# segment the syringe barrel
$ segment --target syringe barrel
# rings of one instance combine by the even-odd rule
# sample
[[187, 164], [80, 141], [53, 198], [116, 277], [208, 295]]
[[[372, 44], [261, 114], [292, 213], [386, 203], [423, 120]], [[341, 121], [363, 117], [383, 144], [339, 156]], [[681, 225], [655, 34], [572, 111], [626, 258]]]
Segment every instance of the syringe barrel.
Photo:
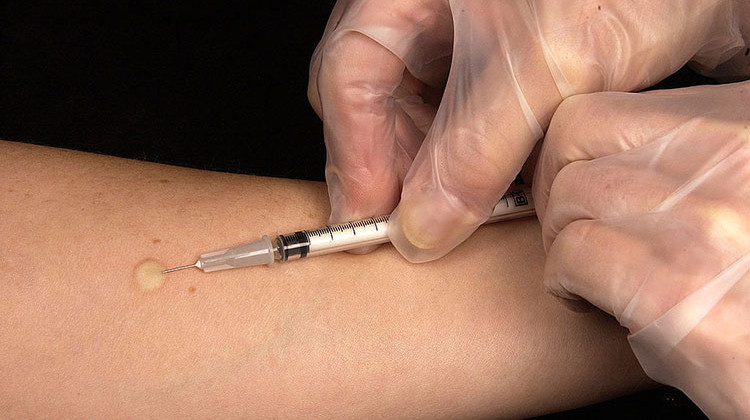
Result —
[[[357, 221], [325, 226], [321, 228], [312, 230], [305, 230], [278, 236], [275, 241], [277, 257], [280, 261], [288, 261], [313, 256], [323, 255], [371, 245], [381, 244], [389, 242], [388, 229], [390, 216], [386, 215]], [[529, 188], [513, 188], [501, 198], [490, 217], [486, 223], [490, 223], [534, 215], [534, 202]]]
[[308, 254], [311, 256], [323, 255], [352, 249], [367, 246], [381, 244], [389, 242], [388, 233], [388, 228], [390, 216], [386, 215], [357, 221], [326, 226], [322, 228], [314, 230], [306, 231], [310, 240], [310, 250]]
[[527, 186], [513, 188], [506, 193], [495, 206], [491, 215], [485, 223], [486, 224], [535, 215], [535, 204], [531, 193], [531, 189]]
[[279, 235], [276, 240], [277, 251], [281, 261], [286, 261], [313, 256], [323, 255], [371, 245], [381, 244], [389, 242], [387, 231], [389, 216], [374, 217], [358, 221], [329, 225], [318, 229], [299, 231], [291, 234]]

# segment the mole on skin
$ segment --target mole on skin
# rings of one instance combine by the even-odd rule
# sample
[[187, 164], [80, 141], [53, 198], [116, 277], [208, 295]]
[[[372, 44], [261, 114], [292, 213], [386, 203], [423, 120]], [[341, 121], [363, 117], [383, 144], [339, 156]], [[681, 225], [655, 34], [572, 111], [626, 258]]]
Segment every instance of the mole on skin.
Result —
[[135, 269], [134, 276], [137, 284], [142, 291], [149, 292], [159, 289], [163, 285], [166, 275], [162, 273], [164, 267], [156, 261], [151, 259], [142, 261]]

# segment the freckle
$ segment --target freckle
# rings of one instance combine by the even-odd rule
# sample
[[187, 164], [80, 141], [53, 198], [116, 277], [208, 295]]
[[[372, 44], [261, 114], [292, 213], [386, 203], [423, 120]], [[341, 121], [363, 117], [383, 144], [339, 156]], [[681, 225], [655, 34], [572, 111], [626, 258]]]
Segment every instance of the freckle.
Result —
[[164, 183], [165, 184], [171, 182], [167, 179], [160, 179], [159, 181], [160, 183]]
[[6, 191], [10, 192], [14, 192], [15, 191], [11, 188], [10, 188]]
[[157, 238], [153, 239], [152, 238], [152, 242], [153, 244], [157, 244], [161, 242], [161, 240]]
[[188, 292], [193, 293], [197, 290], [196, 289], [194, 286], [190, 286], [188, 289]]
[[137, 284], [142, 291], [149, 292], [159, 289], [163, 284], [166, 276], [161, 272], [165, 269], [157, 261], [149, 259], [141, 262], [134, 270], [134, 277]]
[[23, 194], [25, 195], [23, 196], [27, 197], [31, 197], [31, 194], [28, 192], [27, 192]]

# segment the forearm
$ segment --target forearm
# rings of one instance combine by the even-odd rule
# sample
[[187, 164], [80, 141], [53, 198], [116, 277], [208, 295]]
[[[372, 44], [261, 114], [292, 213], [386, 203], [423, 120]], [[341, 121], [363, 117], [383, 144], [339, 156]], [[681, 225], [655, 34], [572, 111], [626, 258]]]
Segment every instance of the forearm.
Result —
[[3, 292], [0, 296], [0, 372], [0, 411], [3, 417], [59, 416], [64, 417], [343, 417], [382, 416], [427, 417], [518, 416], [575, 406], [632, 390], [648, 383], [631, 354], [623, 331], [611, 320], [599, 315], [570, 313], [544, 292], [541, 277], [543, 256], [536, 221], [528, 219], [483, 228], [457, 250], [434, 264], [409, 265], [388, 246], [366, 256], [341, 254], [281, 265], [204, 274], [194, 269], [172, 274], [159, 289], [146, 293], [134, 282], [133, 271], [143, 259], [154, 258], [169, 266], [192, 262], [198, 253], [256, 239], [262, 234], [281, 233], [323, 224], [327, 208], [323, 184], [213, 173], [0, 141], [0, 175], [3, 198], [0, 202], [0, 240]]

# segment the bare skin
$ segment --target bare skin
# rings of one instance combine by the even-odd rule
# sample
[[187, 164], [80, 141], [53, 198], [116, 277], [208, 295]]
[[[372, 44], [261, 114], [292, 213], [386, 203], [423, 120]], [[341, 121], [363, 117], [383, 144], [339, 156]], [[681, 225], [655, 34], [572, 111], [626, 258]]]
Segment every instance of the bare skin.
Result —
[[531, 218], [483, 227], [468, 241], [442, 260], [422, 265], [408, 264], [388, 245], [366, 256], [340, 254], [291, 263], [206, 274], [194, 269], [169, 274], [161, 286], [145, 291], [134, 278], [137, 265], [150, 258], [167, 267], [192, 263], [199, 253], [257, 239], [263, 234], [282, 233], [324, 224], [328, 209], [324, 184], [215, 173], [0, 141], [0, 285], [0, 417], [123, 418], [221, 417], [334, 418], [390, 417], [443, 418], [520, 417], [579, 406], [650, 386], [627, 345], [624, 331], [613, 320], [598, 313], [571, 313], [545, 292], [541, 281], [543, 256], [538, 223]]

